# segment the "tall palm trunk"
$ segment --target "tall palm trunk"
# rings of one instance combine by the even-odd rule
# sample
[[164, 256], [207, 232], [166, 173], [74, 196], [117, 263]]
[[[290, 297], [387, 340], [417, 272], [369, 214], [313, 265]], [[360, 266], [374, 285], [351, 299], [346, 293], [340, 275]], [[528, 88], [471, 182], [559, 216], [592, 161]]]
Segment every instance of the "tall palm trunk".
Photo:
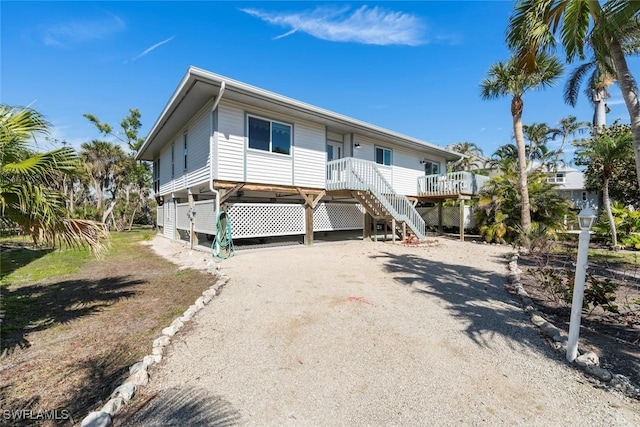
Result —
[[634, 78], [630, 73], [624, 53], [620, 44], [615, 38], [610, 38], [608, 45], [617, 73], [617, 79], [630, 116], [630, 122], [633, 139], [636, 170], [638, 183], [640, 184], [640, 106], [636, 90], [637, 86]]
[[611, 208], [611, 203], [609, 193], [609, 177], [605, 171], [604, 181], [603, 196], [603, 202], [610, 226], [612, 241], [613, 248], [617, 248], [617, 232]]
[[523, 129], [522, 122], [523, 102], [520, 97], [513, 97], [511, 105], [511, 109], [513, 120], [513, 129], [517, 145], [518, 155], [519, 184], [521, 196], [521, 225], [523, 233], [523, 244], [527, 249], [529, 245], [529, 235], [531, 227], [531, 222], [530, 203], [528, 190], [527, 167]]
[[593, 125], [596, 129], [606, 126], [606, 105], [605, 101], [606, 97], [606, 90], [602, 88], [594, 89], [593, 90], [594, 93], [593, 100], [595, 104], [594, 110]]

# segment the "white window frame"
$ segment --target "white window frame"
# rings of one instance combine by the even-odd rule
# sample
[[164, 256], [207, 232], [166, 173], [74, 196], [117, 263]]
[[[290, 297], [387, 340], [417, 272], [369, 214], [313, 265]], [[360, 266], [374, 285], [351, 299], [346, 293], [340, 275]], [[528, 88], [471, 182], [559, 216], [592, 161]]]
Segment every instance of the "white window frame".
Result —
[[[428, 159], [423, 160], [425, 175], [429, 176], [434, 175], [441, 175], [441, 170], [442, 170], [440, 162]], [[428, 163], [432, 165], [432, 171], [433, 169], [433, 165], [437, 165], [438, 170], [436, 174], [431, 173], [430, 175], [426, 173]]]
[[[393, 164], [393, 151], [392, 149], [380, 146], [375, 146], [374, 149], [374, 160], [377, 165], [385, 166], [390, 168]], [[379, 149], [383, 151], [383, 163], [378, 163], [377, 154], [377, 150]], [[384, 163], [386, 157], [385, 155], [385, 151], [389, 151], [389, 163], [388, 165]]]
[[547, 183], [554, 184], [562, 184], [566, 183], [566, 174], [561, 172], [557, 172], [559, 173], [554, 174], [554, 176], [548, 176], [547, 179]]
[[[293, 141], [293, 123], [288, 123], [278, 120], [271, 119], [266, 117], [253, 114], [246, 114], [246, 137], [247, 141], [246, 145], [247, 149], [252, 151], [290, 157], [292, 155]], [[250, 147], [249, 132], [249, 122], [250, 118], [253, 118], [264, 121], [269, 122], [269, 150], [263, 150], [258, 148], [254, 148]], [[272, 137], [273, 133], [272, 127], [273, 123], [289, 127], [290, 131], [289, 149], [289, 153], [281, 153], [273, 151], [273, 141]]]

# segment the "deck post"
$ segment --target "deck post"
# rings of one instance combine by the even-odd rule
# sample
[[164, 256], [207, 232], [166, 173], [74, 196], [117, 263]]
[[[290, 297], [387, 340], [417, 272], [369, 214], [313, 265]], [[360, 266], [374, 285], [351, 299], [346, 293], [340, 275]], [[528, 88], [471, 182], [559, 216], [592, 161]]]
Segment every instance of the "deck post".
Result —
[[396, 238], [396, 219], [394, 218], [392, 218], [392, 240], [395, 244]]
[[465, 204], [464, 199], [460, 199], [459, 201], [460, 209], [460, 217], [459, 221], [460, 231], [460, 240], [464, 242], [464, 229], [465, 217], [464, 219], [465, 213]]
[[190, 249], [194, 248], [194, 240], [195, 235], [194, 228], [194, 202], [194, 196], [189, 188], [188, 193], [188, 202], [190, 211], [190, 215], [189, 219], [190, 223], [189, 239], [190, 243]]
[[305, 206], [305, 237], [304, 241], [307, 246], [312, 246], [313, 244], [314, 236], [313, 232], [314, 228], [313, 219], [313, 208], [310, 204], [306, 203]]
[[363, 240], [371, 240], [371, 231], [372, 219], [371, 215], [367, 212], [365, 211], [364, 215], [363, 234]]
[[443, 201], [439, 201], [441, 202], [438, 202], [438, 230], [439, 234], [443, 234]]
[[376, 217], [373, 217], [373, 221], [374, 237], [374, 241], [377, 242], [378, 240], [378, 236], [377, 229], [378, 221]]

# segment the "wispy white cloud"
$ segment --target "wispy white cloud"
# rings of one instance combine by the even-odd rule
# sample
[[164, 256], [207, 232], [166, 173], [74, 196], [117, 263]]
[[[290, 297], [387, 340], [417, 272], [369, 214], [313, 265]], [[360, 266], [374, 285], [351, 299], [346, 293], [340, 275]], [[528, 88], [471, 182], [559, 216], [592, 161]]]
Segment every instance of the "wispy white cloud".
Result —
[[81, 20], [55, 24], [41, 28], [42, 36], [42, 40], [45, 45], [60, 47], [70, 47], [81, 43], [104, 39], [112, 34], [126, 30], [126, 23], [120, 18], [114, 15], [110, 15], [104, 19], [88, 20]]
[[152, 51], [161, 46], [171, 41], [176, 37], [174, 36], [171, 37], [166, 39], [153, 45], [146, 49], [138, 55], [131, 60], [132, 62], [135, 61], [148, 54]]
[[293, 34], [297, 32], [303, 32], [319, 39], [340, 42], [349, 42], [376, 45], [404, 45], [415, 46], [427, 43], [426, 36], [426, 24], [418, 17], [407, 13], [387, 10], [377, 6], [373, 7], [362, 6], [354, 10], [349, 6], [335, 7], [320, 6], [312, 10], [296, 12], [269, 12], [251, 8], [240, 9], [244, 12], [271, 24], [287, 28], [287, 32], [274, 38], [279, 39]]
[[625, 103], [624, 99], [613, 99], [606, 102], [606, 104], [610, 106], [616, 105], [620, 105], [625, 104]]

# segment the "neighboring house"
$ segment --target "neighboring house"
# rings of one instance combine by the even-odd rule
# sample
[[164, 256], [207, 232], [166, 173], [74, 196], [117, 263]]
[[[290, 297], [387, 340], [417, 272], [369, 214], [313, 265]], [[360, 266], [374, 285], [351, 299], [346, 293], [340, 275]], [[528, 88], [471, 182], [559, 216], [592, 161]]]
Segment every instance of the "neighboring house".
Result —
[[588, 204], [593, 207], [598, 207], [598, 193], [585, 190], [585, 182], [584, 173], [574, 168], [568, 167], [563, 167], [559, 166], [555, 172], [548, 173], [547, 182], [556, 186], [556, 191], [562, 196], [572, 201], [573, 207], [579, 209]]
[[478, 188], [473, 175], [468, 173], [442, 175], [447, 161], [456, 160], [461, 156], [443, 148], [197, 68], [190, 67], [154, 125], [136, 158], [153, 162], [154, 191], [159, 202], [158, 223], [167, 238], [202, 241], [216, 232], [216, 215], [222, 210], [226, 211], [233, 225], [234, 238], [303, 235], [308, 244], [313, 243], [313, 233], [352, 229], [371, 230], [371, 220], [392, 223], [398, 230], [409, 229], [420, 238], [424, 238], [425, 224], [415, 208], [417, 201], [464, 197]]

